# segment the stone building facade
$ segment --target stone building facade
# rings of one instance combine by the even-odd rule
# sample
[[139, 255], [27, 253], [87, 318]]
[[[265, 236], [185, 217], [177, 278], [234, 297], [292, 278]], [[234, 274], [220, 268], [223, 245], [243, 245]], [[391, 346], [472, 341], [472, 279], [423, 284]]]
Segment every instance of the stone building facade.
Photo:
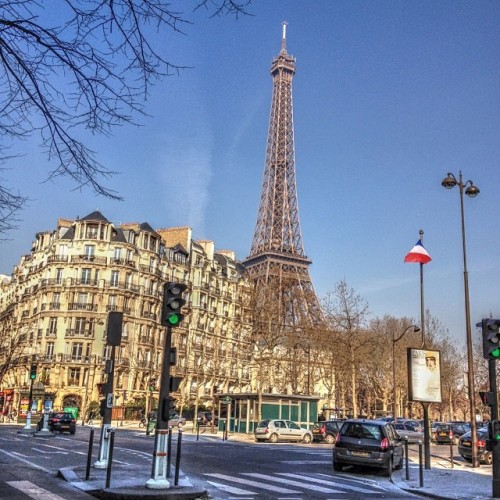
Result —
[[0, 383], [3, 391], [14, 395], [0, 410], [5, 413], [17, 405], [22, 394], [30, 384], [29, 372], [32, 362], [37, 364], [37, 382], [44, 384], [46, 397], [52, 400], [55, 409], [74, 405], [84, 412], [90, 402], [99, 400], [98, 384], [105, 380], [105, 361], [109, 358], [111, 348], [105, 344], [108, 313], [112, 311], [123, 311], [123, 328], [121, 345], [116, 352], [115, 375], [115, 400], [117, 405], [130, 404], [156, 397], [149, 389], [160, 376], [165, 330], [160, 324], [163, 284], [169, 280], [187, 284], [185, 320], [173, 330], [173, 344], [177, 351], [177, 362], [170, 372], [183, 379], [175, 395], [178, 408], [212, 406], [214, 387], [220, 392], [251, 390], [251, 324], [248, 300], [250, 289], [242, 268], [231, 251], [217, 251], [213, 241], [194, 241], [189, 227], [154, 230], [148, 223], [114, 224], [98, 211], [76, 220], [59, 219], [55, 230], [37, 233], [30, 253], [22, 257], [9, 277], [4, 276], [0, 285]]

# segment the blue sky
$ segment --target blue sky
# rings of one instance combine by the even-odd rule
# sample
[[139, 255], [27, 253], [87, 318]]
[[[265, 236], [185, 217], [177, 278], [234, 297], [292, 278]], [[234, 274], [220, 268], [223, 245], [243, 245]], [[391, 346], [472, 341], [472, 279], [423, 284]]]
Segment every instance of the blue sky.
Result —
[[[67, 179], [44, 183], [50, 165], [37, 148], [35, 139], [22, 144], [23, 157], [11, 161], [2, 177], [32, 199], [18, 226], [0, 246], [0, 273], [9, 274], [21, 255], [29, 252], [35, 232], [54, 229], [58, 217], [74, 218], [98, 209], [112, 222], [148, 222], [155, 228], [190, 225], [195, 239], [213, 239], [219, 249], [234, 249], [241, 260], [248, 256], [254, 230], [263, 173], [272, 84], [269, 68], [281, 45], [281, 22], [287, 20], [287, 49], [297, 59], [293, 90], [297, 181], [304, 249], [313, 262], [309, 271], [320, 298], [343, 279], [367, 300], [372, 314], [420, 317], [419, 265], [402, 263], [405, 255], [418, 240], [419, 230], [424, 229], [424, 244], [434, 260], [425, 267], [425, 304], [461, 344], [465, 341], [463, 265], [458, 187], [448, 192], [440, 184], [449, 171], [473, 180], [482, 192], [476, 199], [464, 199], [472, 324], [489, 315], [500, 318], [500, 245], [498, 189], [500, 185], [500, 1], [340, 1], [255, 0], [249, 9], [253, 16], [209, 18], [198, 11], [183, 35], [166, 32], [157, 38], [167, 59], [192, 68], [156, 84], [145, 108], [151, 116], [138, 119], [142, 127], [126, 126], [116, 130], [111, 138], [89, 137], [89, 142], [107, 168], [120, 172], [111, 183], [125, 198], [124, 203], [100, 198], [88, 191], [75, 191]], [[177, 2], [179, 9], [190, 3]]]

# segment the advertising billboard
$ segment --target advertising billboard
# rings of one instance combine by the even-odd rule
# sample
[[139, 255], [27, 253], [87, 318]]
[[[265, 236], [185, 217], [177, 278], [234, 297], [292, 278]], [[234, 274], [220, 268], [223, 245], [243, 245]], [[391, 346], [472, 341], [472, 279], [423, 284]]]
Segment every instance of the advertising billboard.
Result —
[[442, 401], [441, 396], [441, 364], [440, 351], [420, 349], [408, 348], [408, 374], [409, 400], [420, 402], [439, 403]]

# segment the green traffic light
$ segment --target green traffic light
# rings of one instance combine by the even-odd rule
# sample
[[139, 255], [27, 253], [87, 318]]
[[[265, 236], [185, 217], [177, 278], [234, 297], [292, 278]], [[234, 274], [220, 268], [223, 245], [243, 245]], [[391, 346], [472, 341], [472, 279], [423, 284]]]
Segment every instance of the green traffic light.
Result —
[[[174, 313], [172, 314], [170, 314], [168, 318], [168, 323], [173, 326], [179, 324], [180, 320], [180, 318], [178, 314]], [[499, 353], [500, 355], [500, 352]]]
[[491, 354], [492, 358], [497, 359], [500, 357], [500, 347], [498, 347], [491, 351]]

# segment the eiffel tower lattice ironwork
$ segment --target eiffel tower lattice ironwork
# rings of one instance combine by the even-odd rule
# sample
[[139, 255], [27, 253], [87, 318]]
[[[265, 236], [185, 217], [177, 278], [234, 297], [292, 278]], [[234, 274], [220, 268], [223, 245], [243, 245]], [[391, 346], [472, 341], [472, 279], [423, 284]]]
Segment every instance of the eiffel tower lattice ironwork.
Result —
[[295, 71], [295, 58], [287, 53], [286, 44], [286, 23], [283, 23], [283, 31], [281, 51], [272, 63], [271, 70], [273, 81], [273, 91], [267, 143], [266, 161], [257, 219], [250, 255], [244, 262], [250, 278], [254, 282], [256, 293], [263, 288], [272, 291], [262, 298], [277, 311], [279, 321], [288, 330], [320, 322], [321, 312], [308, 270], [311, 261], [305, 254], [303, 246], [300, 226], [296, 183], [292, 92], [292, 82]]

